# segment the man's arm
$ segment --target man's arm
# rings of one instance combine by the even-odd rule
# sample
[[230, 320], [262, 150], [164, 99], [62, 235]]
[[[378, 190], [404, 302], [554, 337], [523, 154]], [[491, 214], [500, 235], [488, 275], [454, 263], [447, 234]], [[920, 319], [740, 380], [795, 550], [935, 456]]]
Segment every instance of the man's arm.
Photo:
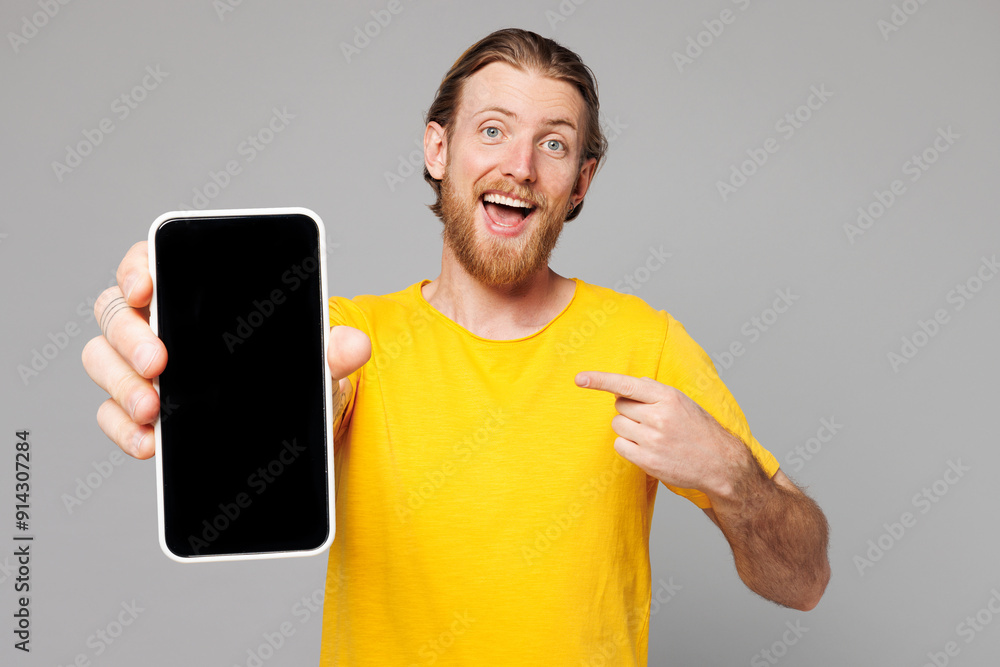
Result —
[[814, 608], [821, 598], [830, 575], [827, 553], [827, 523], [820, 509], [779, 470], [771, 480], [760, 467], [745, 444], [681, 391], [648, 378], [636, 378], [615, 373], [585, 372], [576, 376], [578, 386], [606, 391], [617, 396], [612, 427], [616, 434], [615, 451], [651, 476], [674, 487], [700, 490], [708, 496], [713, 508], [707, 511], [729, 541], [740, 577], [752, 590], [776, 603], [805, 611]]
[[713, 507], [704, 510], [708, 517], [719, 526], [731, 546], [738, 574], [749, 588], [764, 597], [782, 605], [804, 611], [812, 610], [819, 603], [830, 577], [830, 568], [827, 556], [828, 524], [819, 506], [803, 492], [780, 470], [770, 480], [752, 459], [747, 465], [755, 467], [737, 487], [741, 487], [730, 499], [712, 498]]

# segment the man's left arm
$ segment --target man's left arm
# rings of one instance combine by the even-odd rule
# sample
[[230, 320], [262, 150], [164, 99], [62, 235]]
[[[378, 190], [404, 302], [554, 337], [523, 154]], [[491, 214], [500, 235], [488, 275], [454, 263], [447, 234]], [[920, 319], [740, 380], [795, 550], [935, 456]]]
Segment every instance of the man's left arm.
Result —
[[703, 509], [722, 531], [731, 546], [738, 574], [749, 588], [766, 598], [785, 606], [804, 611], [813, 609], [821, 598], [830, 576], [830, 568], [827, 556], [828, 527], [824, 514], [816, 503], [803, 492], [780, 470], [770, 480], [753, 460], [747, 465], [756, 467], [756, 471], [748, 471], [748, 477], [758, 478], [746, 480], [731, 498], [712, 497], [713, 508]]
[[606, 391], [617, 396], [612, 427], [618, 436], [613, 445], [619, 454], [665, 484], [675, 487], [701, 490], [710, 499], [712, 507], [704, 511], [719, 526], [732, 548], [738, 573], [748, 588], [781, 605], [805, 611], [816, 607], [831, 575], [827, 556], [828, 526], [821, 509], [780, 470], [770, 479], [744, 443], [680, 390], [648, 378], [638, 378], [613, 373], [585, 372], [576, 376], [578, 386]]

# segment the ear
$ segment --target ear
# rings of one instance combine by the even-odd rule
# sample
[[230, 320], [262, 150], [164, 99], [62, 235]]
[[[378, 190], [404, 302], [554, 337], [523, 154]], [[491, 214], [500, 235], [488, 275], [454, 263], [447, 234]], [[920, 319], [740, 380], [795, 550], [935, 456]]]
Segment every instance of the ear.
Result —
[[445, 173], [447, 161], [446, 129], [436, 122], [430, 121], [425, 129], [424, 142], [424, 152], [425, 164], [431, 176], [438, 180], [442, 180]]
[[582, 166], [573, 190], [571, 197], [571, 202], [575, 206], [579, 204], [584, 198], [595, 173], [597, 164], [596, 158], [589, 158]]

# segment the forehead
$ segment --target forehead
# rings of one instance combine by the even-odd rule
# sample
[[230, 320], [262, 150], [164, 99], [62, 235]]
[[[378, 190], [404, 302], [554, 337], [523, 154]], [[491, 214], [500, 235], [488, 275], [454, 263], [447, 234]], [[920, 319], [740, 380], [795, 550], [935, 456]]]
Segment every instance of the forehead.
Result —
[[581, 94], [573, 84], [537, 73], [518, 69], [506, 63], [494, 62], [483, 67], [465, 81], [458, 109], [458, 121], [465, 120], [486, 110], [499, 108], [510, 111], [517, 115], [519, 121], [537, 124], [549, 124], [553, 121], [569, 121], [578, 132], [583, 122], [585, 104]]

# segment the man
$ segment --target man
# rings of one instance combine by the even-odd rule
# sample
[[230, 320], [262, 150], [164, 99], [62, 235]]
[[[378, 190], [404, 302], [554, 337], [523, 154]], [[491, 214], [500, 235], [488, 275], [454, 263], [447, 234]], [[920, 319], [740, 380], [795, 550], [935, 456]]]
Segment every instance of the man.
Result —
[[[390, 295], [332, 299], [329, 365], [339, 384], [336, 397], [337, 535], [330, 553], [324, 620], [323, 665], [413, 665], [646, 664], [650, 594], [649, 531], [658, 483], [694, 501], [720, 527], [732, 547], [738, 573], [749, 588], [780, 604], [808, 611], [818, 603], [829, 577], [826, 522], [819, 508], [778, 469], [777, 461], [752, 437], [742, 413], [705, 354], [674, 319], [633, 297], [557, 275], [547, 263], [564, 222], [577, 216], [605, 149], [593, 76], [574, 53], [533, 33], [502, 29], [468, 49], [443, 79], [425, 129], [425, 176], [439, 196], [432, 208], [445, 224], [441, 275]], [[140, 459], [153, 455], [150, 423], [157, 417], [158, 399], [149, 381], [166, 365], [166, 353], [140, 313], [152, 294], [144, 245], [136, 244], [119, 267], [119, 286], [103, 294], [94, 308], [98, 320], [113, 298], [124, 296], [133, 309], [121, 312], [84, 350], [84, 367], [112, 396], [98, 410], [98, 424], [124, 450]]]

